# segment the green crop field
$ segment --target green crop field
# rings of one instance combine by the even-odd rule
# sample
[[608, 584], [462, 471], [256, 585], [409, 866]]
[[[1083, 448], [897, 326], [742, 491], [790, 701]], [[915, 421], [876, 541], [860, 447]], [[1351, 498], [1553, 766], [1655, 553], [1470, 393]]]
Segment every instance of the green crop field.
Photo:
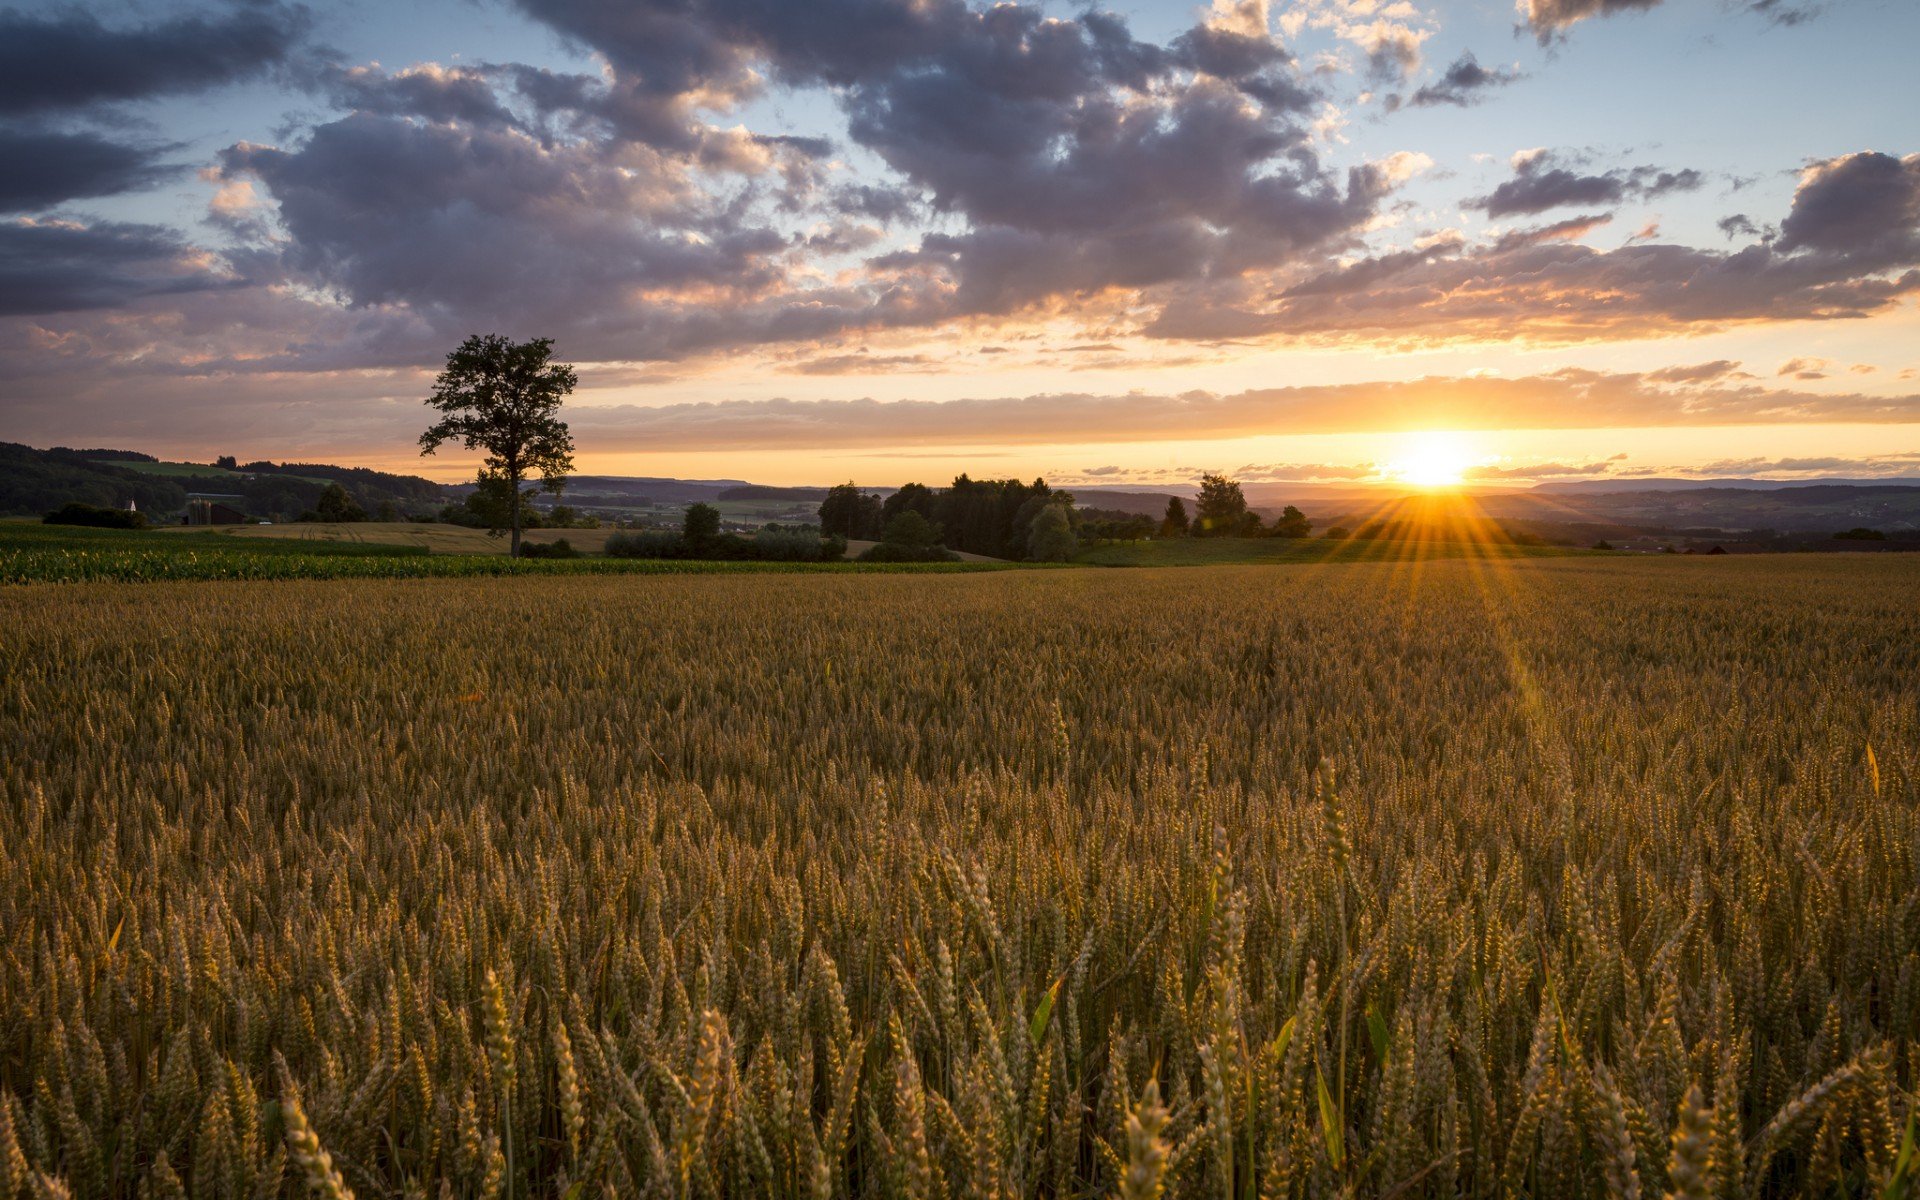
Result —
[[1911, 1196], [1920, 1015], [1920, 557], [1828, 555], [1706, 559], [1413, 557], [1406, 561], [1166, 570], [77, 583], [0, 591], [0, 1197], [1337, 1197]]
[[[571, 559], [507, 558], [499, 538], [491, 541], [495, 554], [478, 553], [474, 543], [485, 543], [485, 532], [440, 526], [387, 526], [396, 542], [358, 541], [358, 535], [329, 537], [327, 531], [356, 530], [356, 526], [299, 525], [270, 527], [239, 526], [222, 532], [183, 529], [111, 530], [0, 520], [0, 586], [50, 583], [461, 577], [552, 575], [795, 573], [813, 571], [865, 573], [886, 572], [930, 573], [1014, 569], [1014, 563], [916, 563], [898, 564], [612, 559], [596, 556]], [[431, 537], [404, 541], [410, 528], [434, 531]], [[583, 541], [604, 543], [605, 535], [585, 530]], [[442, 542], [458, 544], [452, 552], [434, 553], [434, 547]], [[546, 536], [529, 541], [554, 541], [559, 534], [541, 530]]]

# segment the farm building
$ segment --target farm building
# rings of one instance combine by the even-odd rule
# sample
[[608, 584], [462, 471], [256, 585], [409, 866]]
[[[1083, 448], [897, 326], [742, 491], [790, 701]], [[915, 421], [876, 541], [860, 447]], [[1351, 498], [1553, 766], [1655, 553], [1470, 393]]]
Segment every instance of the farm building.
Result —
[[193, 526], [244, 524], [250, 518], [237, 506], [244, 501], [244, 497], [238, 495], [199, 493], [188, 493], [185, 523]]

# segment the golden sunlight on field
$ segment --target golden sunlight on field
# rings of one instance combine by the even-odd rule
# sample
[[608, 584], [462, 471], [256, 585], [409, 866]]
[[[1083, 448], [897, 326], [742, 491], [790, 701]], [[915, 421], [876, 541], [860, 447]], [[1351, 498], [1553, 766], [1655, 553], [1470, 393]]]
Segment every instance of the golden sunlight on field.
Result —
[[1481, 559], [1175, 571], [52, 585], [6, 592], [0, 676], [0, 1196], [821, 1196], [1886, 1196], [1919, 1074], [1920, 564], [1911, 556], [1813, 558]]

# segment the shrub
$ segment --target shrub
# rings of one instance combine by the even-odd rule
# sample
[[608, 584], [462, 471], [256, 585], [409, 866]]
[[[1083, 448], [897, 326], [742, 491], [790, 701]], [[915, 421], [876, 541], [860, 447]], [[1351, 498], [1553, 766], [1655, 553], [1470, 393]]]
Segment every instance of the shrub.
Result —
[[800, 562], [837, 561], [844, 557], [846, 544], [842, 538], [823, 539], [813, 532], [764, 530], [751, 539], [730, 533], [694, 538], [661, 529], [614, 533], [605, 544], [608, 556], [653, 559], [690, 559], [720, 561], [751, 561]]
[[858, 556], [857, 561], [880, 563], [929, 562], [948, 562], [959, 561], [959, 555], [941, 546], [912, 546], [891, 542], [882, 542], [870, 547]]
[[135, 511], [101, 507], [80, 502], [69, 502], [56, 511], [45, 514], [43, 524], [83, 526], [120, 529], [144, 529], [150, 526], [145, 514]]
[[664, 530], [635, 530], [615, 533], [608, 538], [605, 549], [607, 555], [615, 557], [662, 559], [690, 557], [689, 549], [683, 536], [678, 533]]
[[[820, 561], [826, 558], [824, 551], [826, 543], [816, 532], [784, 530], [762, 530], [750, 541], [756, 558], [771, 561]], [[835, 557], [844, 554], [845, 543], [842, 538], [838, 543], [839, 553]]]
[[1078, 547], [1078, 540], [1073, 532], [1067, 505], [1049, 502], [1034, 518], [1027, 535], [1026, 553], [1029, 560], [1043, 562], [1064, 562], [1070, 560]]
[[882, 536], [883, 543], [912, 548], [923, 548], [935, 545], [940, 539], [940, 530], [916, 510], [908, 509], [900, 512], [887, 521]]
[[523, 542], [520, 552], [522, 558], [564, 559], [581, 557], [580, 552], [573, 547], [568, 539], [561, 538], [549, 543]]

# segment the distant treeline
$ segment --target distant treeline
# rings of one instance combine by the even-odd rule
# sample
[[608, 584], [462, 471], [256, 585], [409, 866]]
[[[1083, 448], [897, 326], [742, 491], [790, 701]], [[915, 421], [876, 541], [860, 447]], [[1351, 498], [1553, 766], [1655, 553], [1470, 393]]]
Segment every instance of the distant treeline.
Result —
[[[1158, 519], [1118, 509], [1076, 508], [1072, 493], [1050, 487], [1044, 480], [976, 480], [963, 473], [944, 489], [911, 482], [884, 497], [849, 482], [830, 489], [818, 511], [823, 532], [852, 539], [877, 539], [888, 546], [907, 547], [930, 535], [933, 544], [963, 552], [1004, 559], [1055, 561], [1068, 557], [1079, 542], [1136, 541], [1152, 537], [1307, 537], [1313, 525], [1297, 507], [1289, 506], [1269, 523], [1249, 507], [1237, 480], [1210, 474], [1203, 478], [1191, 516], [1183, 498], [1170, 496], [1165, 514]], [[925, 525], [898, 525], [908, 513]]]
[[775, 501], [816, 502], [822, 500], [826, 489], [819, 487], [799, 486], [745, 485], [726, 488], [718, 493], [716, 499], [724, 501], [771, 500]]
[[318, 511], [330, 483], [343, 489], [354, 506], [369, 514], [397, 518], [435, 509], [441, 503], [441, 486], [423, 478], [327, 464], [254, 462], [239, 465], [231, 456], [218, 459], [205, 475], [163, 475], [142, 470], [134, 464], [158, 464], [154, 456], [130, 450], [57, 448], [42, 450], [16, 443], [0, 443], [0, 515], [41, 515], [74, 503], [109, 509], [125, 509], [129, 502], [158, 523], [184, 511], [189, 491], [238, 496], [231, 505], [251, 517], [285, 521]]

